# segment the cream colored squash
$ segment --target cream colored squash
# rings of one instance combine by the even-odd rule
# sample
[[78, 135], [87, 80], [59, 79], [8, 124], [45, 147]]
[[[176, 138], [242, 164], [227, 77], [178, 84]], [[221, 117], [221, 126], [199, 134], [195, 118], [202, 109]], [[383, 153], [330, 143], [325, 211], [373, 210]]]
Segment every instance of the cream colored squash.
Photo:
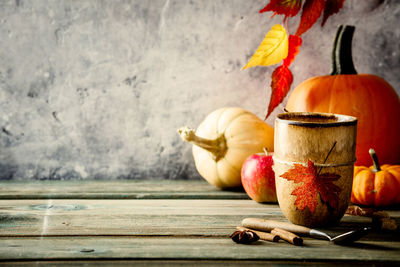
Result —
[[274, 136], [274, 129], [254, 114], [241, 108], [235, 107], [227, 107], [216, 110], [208, 115], [200, 124], [195, 131], [187, 127], [182, 127], [178, 131], [183, 140], [194, 144], [192, 151], [196, 167], [201, 176], [211, 184], [221, 189], [237, 187], [241, 186], [241, 168], [243, 163], [247, 157], [253, 154], [262, 152], [265, 147], [269, 152], [273, 152]]

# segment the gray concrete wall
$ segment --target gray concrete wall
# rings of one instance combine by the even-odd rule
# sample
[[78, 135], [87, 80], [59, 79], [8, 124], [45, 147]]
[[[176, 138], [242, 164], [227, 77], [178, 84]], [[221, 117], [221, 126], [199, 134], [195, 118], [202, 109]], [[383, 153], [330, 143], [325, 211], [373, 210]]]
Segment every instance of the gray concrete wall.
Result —
[[[136, 178], [199, 179], [191, 155], [190, 145], [181, 142], [176, 132], [177, 128], [184, 125], [195, 127], [210, 111], [225, 106], [240, 106], [264, 117], [269, 99], [270, 74], [275, 67], [259, 67], [240, 71], [272, 25], [281, 22], [281, 17], [270, 18], [271, 13], [257, 14], [268, 1], [218, 0], [103, 0], [36, 0], [0, 0], [0, 179], [103, 179]], [[373, 73], [383, 77], [399, 92], [400, 48], [400, 1], [347, 0], [342, 11], [329, 19], [324, 28], [317, 25], [305, 34], [300, 53], [291, 67], [294, 77], [294, 87], [308, 77], [329, 73], [330, 67], [330, 49], [338, 24], [351, 24], [357, 26], [353, 47], [354, 61], [359, 73]], [[274, 116], [284, 108], [281, 104], [268, 121], [272, 125]], [[294, 20], [290, 29], [294, 31], [297, 24]]]

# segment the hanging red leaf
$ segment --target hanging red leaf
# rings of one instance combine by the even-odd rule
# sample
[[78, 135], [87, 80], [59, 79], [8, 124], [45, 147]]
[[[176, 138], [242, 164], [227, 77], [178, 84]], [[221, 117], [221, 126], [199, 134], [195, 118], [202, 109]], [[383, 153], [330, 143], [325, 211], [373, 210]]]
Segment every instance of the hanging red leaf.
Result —
[[303, 183], [293, 190], [292, 195], [296, 196], [295, 205], [301, 211], [308, 207], [311, 213], [315, 212], [318, 202], [318, 193], [322, 201], [328, 204], [331, 208], [336, 209], [338, 208], [339, 200], [339, 194], [342, 189], [333, 183], [339, 179], [341, 175], [330, 173], [318, 174], [317, 170], [312, 161], [308, 159], [306, 167], [300, 164], [294, 164], [294, 168], [290, 169], [280, 176], [295, 183]]
[[275, 108], [277, 106], [281, 103], [287, 94], [289, 90], [293, 80], [293, 76], [291, 72], [287, 66], [283, 65], [282, 65], [278, 67], [277, 67], [272, 74], [271, 89], [271, 93], [270, 102], [268, 108], [268, 112], [266, 116], [266, 118], [270, 115]]
[[269, 4], [268, 4], [262, 9], [258, 12], [261, 13], [270, 11], [274, 12], [273, 16], [277, 14], [281, 15], [285, 15], [285, 19], [288, 17], [292, 17], [296, 15], [299, 11], [301, 7], [302, 1], [303, 0], [271, 0]]
[[339, 11], [343, 6], [345, 0], [326, 0], [326, 4], [323, 16], [322, 24], [320, 25], [324, 26], [325, 23], [329, 17], [330, 16], [334, 14], [339, 12]]
[[305, 4], [304, 4], [301, 16], [300, 23], [297, 30], [296, 35], [300, 36], [302, 34], [312, 27], [321, 15], [325, 7], [325, 1], [327, 0], [306, 0]]
[[284, 65], [288, 67], [291, 64], [298, 53], [299, 51], [299, 49], [302, 43], [302, 38], [299, 36], [293, 35], [289, 35], [288, 41], [289, 43], [288, 52], [288, 56], [284, 59], [283, 64]]

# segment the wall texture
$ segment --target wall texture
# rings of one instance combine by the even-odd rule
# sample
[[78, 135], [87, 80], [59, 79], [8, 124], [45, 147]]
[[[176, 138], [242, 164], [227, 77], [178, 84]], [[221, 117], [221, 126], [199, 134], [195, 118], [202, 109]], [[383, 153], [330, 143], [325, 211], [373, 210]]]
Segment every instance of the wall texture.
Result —
[[[195, 127], [210, 111], [225, 106], [241, 106], [264, 118], [270, 93], [269, 89], [270, 77], [273, 67], [258, 67], [241, 71], [241, 67], [246, 63], [272, 25], [282, 21], [281, 17], [270, 18], [271, 13], [257, 14], [268, 1], [215, 0], [103, 0], [52, 0], [31, 1], [19, 0], [0, 0], [0, 179], [137, 179], [141, 178], [198, 179], [191, 154], [190, 145], [182, 142], [175, 130], [184, 125]], [[329, 19], [323, 29], [318, 24], [304, 35], [302, 48], [291, 68], [295, 77], [294, 86], [309, 77], [328, 73], [330, 68], [330, 51], [338, 24], [351, 24], [357, 27], [353, 43], [354, 61], [359, 73], [373, 73], [383, 77], [399, 92], [400, 56], [400, 2], [395, 0], [347, 0], [342, 11]], [[274, 116], [282, 111], [283, 105], [279, 106], [267, 122], [272, 124]], [[296, 21], [291, 21], [291, 29], [295, 30]]]

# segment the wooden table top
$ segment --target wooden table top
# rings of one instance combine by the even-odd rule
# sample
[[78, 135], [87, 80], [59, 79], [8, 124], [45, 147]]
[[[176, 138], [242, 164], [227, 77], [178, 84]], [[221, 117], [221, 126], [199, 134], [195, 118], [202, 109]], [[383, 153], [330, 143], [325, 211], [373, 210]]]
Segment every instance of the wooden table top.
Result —
[[[362, 266], [371, 265], [400, 265], [400, 238], [399, 231], [374, 231], [351, 245], [344, 246], [336, 245], [327, 241], [304, 237], [304, 246], [295, 246], [284, 241], [275, 242], [259, 241], [250, 245], [236, 244], [228, 237], [245, 217], [255, 217], [286, 221], [277, 204], [260, 204], [250, 200], [244, 192], [221, 191], [203, 181], [157, 181], [57, 181], [15, 182], [1, 181], [0, 186], [0, 265], [17, 265], [22, 266], [36, 264], [55, 266], [117, 266], [131, 264], [138, 266], [157, 266], [161, 265], [174, 266], [186, 265], [195, 266], [241, 266], [245, 264], [252, 266], [271, 264], [277, 265], [304, 264], [310, 265], [347, 264]], [[330, 228], [320, 229], [334, 235], [371, 224], [371, 218], [345, 215], [339, 225]], [[384, 210], [400, 224], [400, 209], [394, 207]]]

